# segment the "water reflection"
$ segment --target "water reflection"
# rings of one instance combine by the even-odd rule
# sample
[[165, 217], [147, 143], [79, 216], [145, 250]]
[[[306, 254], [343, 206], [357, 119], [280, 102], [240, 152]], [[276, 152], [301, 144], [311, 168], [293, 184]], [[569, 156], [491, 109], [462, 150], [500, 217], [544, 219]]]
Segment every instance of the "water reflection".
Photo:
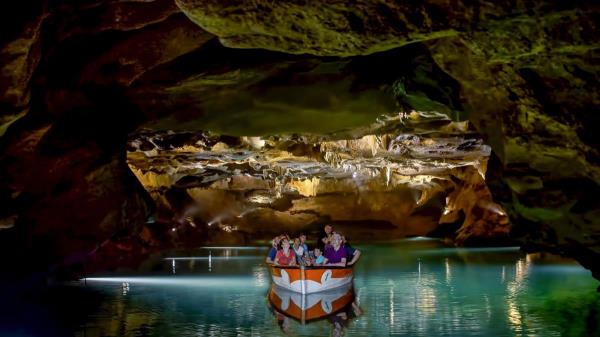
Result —
[[304, 323], [320, 319], [336, 313], [344, 308], [352, 302], [354, 298], [354, 294], [351, 283], [347, 285], [330, 290], [317, 293], [307, 294], [302, 294], [284, 289], [276, 285], [272, 285], [269, 291], [268, 298], [270, 304], [280, 313]]
[[[187, 252], [185, 257], [170, 256], [160, 260], [161, 266], [153, 267], [153, 272], [134, 275], [110, 275], [88, 279], [88, 287], [104, 293], [105, 299], [75, 334], [79, 336], [251, 336], [387, 336], [394, 335], [417, 336], [560, 336], [569, 322], [579, 320], [584, 327], [588, 318], [575, 316], [565, 321], [556, 308], [565, 307], [585, 308], [582, 303], [592, 303], [589, 312], [600, 312], [600, 296], [594, 291], [598, 285], [589, 272], [574, 264], [553, 261], [547, 262], [528, 256], [514, 249], [456, 249], [435, 246], [435, 241], [415, 240], [396, 245], [359, 247], [366, 253], [354, 269], [355, 279], [352, 286], [318, 294], [302, 295], [272, 287], [269, 271], [260, 250], [226, 248], [213, 250], [212, 271], [208, 272], [208, 249], [194, 254]], [[556, 294], [569, 296], [569, 302], [555, 302]], [[174, 260], [177, 274], [172, 270]]]
[[355, 300], [353, 286], [351, 283], [334, 289], [317, 293], [307, 294], [302, 294], [284, 289], [276, 285], [272, 285], [268, 293], [268, 303], [274, 314], [282, 331], [288, 333], [290, 332], [291, 326], [289, 319], [294, 319], [302, 324], [313, 323], [317, 321], [326, 319], [331, 322], [333, 327], [332, 333], [335, 337], [343, 335], [344, 329], [352, 318], [356, 318], [362, 314], [362, 310]]

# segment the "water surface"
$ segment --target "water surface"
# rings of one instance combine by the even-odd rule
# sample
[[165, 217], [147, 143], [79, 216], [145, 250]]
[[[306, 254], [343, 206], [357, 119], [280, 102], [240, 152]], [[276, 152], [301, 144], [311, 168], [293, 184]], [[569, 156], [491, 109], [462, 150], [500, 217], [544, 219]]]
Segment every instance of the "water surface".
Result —
[[[138, 272], [127, 271], [90, 277], [87, 281], [66, 286], [46, 304], [30, 312], [34, 323], [27, 327], [15, 323], [3, 330], [15, 336], [59, 335], [92, 336], [405, 336], [595, 336], [599, 332], [600, 297], [596, 291], [598, 283], [589, 272], [576, 264], [538, 255], [525, 255], [515, 248], [484, 248], [462, 249], [446, 247], [434, 240], [406, 240], [391, 244], [358, 246], [365, 254], [355, 268], [354, 297], [351, 305], [329, 317], [304, 324], [279, 312], [266, 298], [271, 284], [268, 270], [262, 263], [267, 249], [247, 247], [240, 249], [233, 247], [202, 249], [185, 253], [171, 253], [152, 259]], [[53, 321], [42, 330], [36, 323]]]

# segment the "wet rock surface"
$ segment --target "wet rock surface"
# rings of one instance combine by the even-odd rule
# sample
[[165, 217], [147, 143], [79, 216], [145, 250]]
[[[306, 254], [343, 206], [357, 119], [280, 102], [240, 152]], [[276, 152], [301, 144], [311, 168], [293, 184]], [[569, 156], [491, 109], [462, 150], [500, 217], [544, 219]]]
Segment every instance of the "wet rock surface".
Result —
[[[216, 1], [184, 0], [124, 1], [18, 2], [2, 13], [8, 24], [0, 41], [0, 149], [0, 201], [0, 242], [9, 249], [27, 247], [33, 254], [54, 251], [47, 260], [58, 261], [103, 247], [117, 257], [119, 252], [172, 244], [169, 225], [146, 224], [152, 203], [130, 172], [124, 155], [128, 135], [142, 127], [158, 130], [210, 130], [215, 134], [228, 135], [219, 151], [242, 146], [241, 136], [271, 137], [284, 134], [337, 135], [335, 142], [358, 140], [380, 115], [424, 111], [439, 116], [401, 132], [421, 134], [452, 121], [469, 121], [492, 150], [487, 176], [488, 189], [473, 188], [482, 185], [477, 174], [452, 172], [460, 182], [451, 193], [458, 208], [483, 210], [471, 222], [478, 224], [454, 233], [461, 243], [506, 229], [476, 221], [493, 216], [493, 206], [471, 202], [475, 197], [499, 202], [512, 221], [511, 235], [525, 247], [548, 250], [575, 257], [592, 270], [600, 253], [599, 145], [595, 130], [600, 114], [598, 4], [582, 1], [471, 2], [403, 4], [387, 1], [374, 2]], [[314, 152], [313, 162], [326, 163], [313, 147], [313, 139], [287, 149], [294, 157]], [[188, 192], [202, 179], [189, 177], [179, 183], [186, 193], [174, 192], [183, 204], [195, 200]], [[469, 223], [467, 213], [442, 216], [443, 221]], [[51, 243], [59, 237], [83, 242], [75, 248]], [[393, 128], [369, 134], [397, 136]], [[288, 201], [275, 205], [278, 210], [290, 209]], [[165, 141], [176, 147], [186, 139]], [[196, 240], [208, 239], [200, 233]]]
[[[436, 134], [421, 135], [402, 132], [432, 120], [443, 121], [439, 116], [414, 112], [405, 116], [385, 116], [369, 127], [330, 135], [313, 135], [307, 134], [242, 137], [221, 136], [209, 133], [185, 133], [145, 131], [135, 135], [129, 141], [128, 163], [133, 172], [156, 202], [159, 221], [210, 232], [215, 228], [244, 237], [270, 237], [282, 231], [293, 233], [303, 231], [310, 232], [327, 223], [332, 223], [356, 240], [386, 240], [392, 237], [422, 236], [439, 231], [440, 223], [456, 224], [459, 228], [457, 242], [506, 243], [510, 227], [506, 215], [499, 205], [495, 204], [485, 182], [487, 163], [491, 149], [467, 129], [465, 123], [454, 123], [446, 118], [445, 125], [435, 128]], [[364, 229], [364, 223], [388, 223], [382, 230]], [[191, 200], [186, 203], [178, 202], [182, 194]]]

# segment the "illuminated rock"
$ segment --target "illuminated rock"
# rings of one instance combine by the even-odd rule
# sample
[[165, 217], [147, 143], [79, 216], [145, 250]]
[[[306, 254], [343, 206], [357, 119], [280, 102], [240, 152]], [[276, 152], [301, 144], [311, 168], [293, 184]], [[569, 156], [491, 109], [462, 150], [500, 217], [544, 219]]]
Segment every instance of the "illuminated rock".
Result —
[[[282, 135], [244, 140], [230, 139], [230, 143], [215, 150], [215, 146], [193, 147], [188, 152], [166, 146], [149, 151], [133, 151], [128, 154], [129, 165], [145, 187], [156, 199], [170, 189], [184, 189], [197, 202], [197, 211], [193, 216], [208, 224], [215, 222], [221, 225], [231, 225], [247, 233], [308, 230], [316, 224], [326, 221], [337, 223], [355, 222], [360, 228], [360, 222], [379, 221], [391, 224], [382, 236], [403, 237], [409, 235], [425, 235], [435, 230], [435, 224], [460, 221], [454, 214], [462, 211], [466, 215], [460, 231], [459, 241], [479, 239], [491, 240], [507, 236], [509, 228], [505, 213], [493, 201], [484, 179], [490, 148], [477, 139], [459, 137], [425, 137], [414, 134], [365, 134], [353, 139], [338, 139], [339, 135], [323, 136], [290, 136]], [[420, 212], [420, 208], [447, 195], [446, 205], [441, 205], [448, 213], [440, 217], [441, 209], [426, 215], [433, 219], [418, 226], [406, 219]], [[161, 133], [141, 135], [131, 140], [131, 144], [154, 143], [153, 138], [162, 138]], [[377, 123], [356, 133], [387, 129], [396, 119], [388, 117], [383, 124]], [[224, 137], [204, 133], [205, 144], [217, 143]], [[294, 155], [292, 149], [310, 149]], [[419, 114], [415, 112], [413, 118], [417, 119]], [[181, 211], [172, 209], [173, 214]]]

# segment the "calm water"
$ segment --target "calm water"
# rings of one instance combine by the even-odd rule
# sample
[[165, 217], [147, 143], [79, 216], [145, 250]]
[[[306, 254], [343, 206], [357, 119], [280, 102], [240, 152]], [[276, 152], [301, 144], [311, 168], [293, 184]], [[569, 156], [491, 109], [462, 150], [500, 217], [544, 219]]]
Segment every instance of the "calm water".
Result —
[[[3, 336], [55, 336], [59, 335], [92, 336], [371, 336], [590, 336], [599, 335], [600, 297], [596, 290], [598, 283], [589, 272], [575, 264], [545, 259], [537, 255], [526, 255], [513, 248], [489, 249], [458, 249], [446, 247], [433, 240], [407, 240], [392, 244], [359, 247], [365, 254], [355, 268], [354, 297], [350, 304], [332, 316], [304, 324], [279, 313], [266, 299], [271, 285], [269, 272], [262, 263], [266, 248], [220, 248], [202, 249], [186, 254], [168, 254], [149, 261], [140, 272], [123, 272], [88, 280], [86, 285], [78, 283], [61, 287], [51, 294], [46, 295], [44, 304], [23, 304], [11, 322], [0, 320]], [[25, 325], [19, 320], [29, 320]]]

